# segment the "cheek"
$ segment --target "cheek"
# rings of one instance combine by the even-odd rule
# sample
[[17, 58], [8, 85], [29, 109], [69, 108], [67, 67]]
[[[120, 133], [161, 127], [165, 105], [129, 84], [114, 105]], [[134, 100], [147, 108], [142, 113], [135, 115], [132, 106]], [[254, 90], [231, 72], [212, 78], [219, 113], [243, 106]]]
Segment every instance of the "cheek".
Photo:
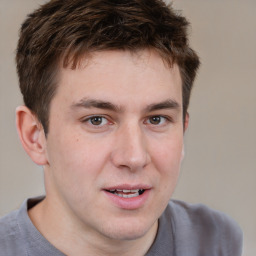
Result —
[[102, 167], [103, 157], [102, 153], [96, 148], [95, 144], [83, 143], [83, 140], [79, 137], [65, 137], [59, 136], [59, 139], [54, 141], [54, 144], [49, 145], [49, 160], [50, 167], [49, 174], [47, 177], [48, 181], [46, 181], [50, 192], [57, 193], [74, 207], [77, 207], [74, 205], [84, 205], [85, 200], [89, 204], [94, 202], [91, 202], [93, 187], [91, 186], [96, 185], [97, 179]]
[[168, 174], [174, 174], [179, 171], [180, 164], [182, 159], [183, 143], [183, 137], [180, 137], [180, 139], [174, 138], [176, 139], [166, 139], [164, 142], [162, 141], [158, 143], [158, 146], [153, 147], [153, 151], [152, 155], [153, 161], [159, 171], [165, 172]]
[[182, 156], [183, 142], [183, 136], [180, 136], [180, 139], [176, 139], [178, 138], [165, 140], [165, 142], [159, 142], [158, 147], [154, 147], [154, 151], [152, 154], [152, 161], [159, 175], [159, 182], [158, 186], [162, 193], [164, 193], [168, 198], [172, 194], [176, 186], [179, 175]]
[[59, 178], [66, 182], [67, 184], [72, 183], [80, 184], [80, 183], [92, 181], [99, 173], [103, 167], [107, 156], [107, 146], [103, 144], [95, 143], [95, 141], [85, 138], [82, 135], [78, 136], [59, 136], [59, 139], [55, 141], [53, 145], [50, 145], [49, 152], [49, 161], [52, 169], [54, 169]]

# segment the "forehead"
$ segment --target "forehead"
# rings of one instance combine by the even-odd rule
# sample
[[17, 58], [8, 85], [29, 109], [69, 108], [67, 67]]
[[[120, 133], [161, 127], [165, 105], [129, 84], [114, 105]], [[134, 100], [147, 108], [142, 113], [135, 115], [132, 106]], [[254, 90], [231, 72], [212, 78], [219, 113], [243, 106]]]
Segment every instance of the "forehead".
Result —
[[[67, 99], [72, 97], [76, 102], [80, 98], [89, 97], [110, 98], [114, 101], [113, 95], [119, 96], [120, 100], [126, 98], [132, 99], [147, 98], [154, 96], [158, 101], [157, 97], [168, 97], [167, 93], [176, 97], [181, 98], [181, 79], [178, 65], [174, 64], [170, 67], [160, 56], [158, 53], [152, 50], [142, 50], [135, 53], [127, 51], [116, 51], [105, 51], [92, 53], [89, 58], [82, 59], [76, 69], [66, 68], [60, 68], [59, 85], [57, 96], [60, 94], [65, 95]], [[174, 100], [179, 101], [179, 99]]]

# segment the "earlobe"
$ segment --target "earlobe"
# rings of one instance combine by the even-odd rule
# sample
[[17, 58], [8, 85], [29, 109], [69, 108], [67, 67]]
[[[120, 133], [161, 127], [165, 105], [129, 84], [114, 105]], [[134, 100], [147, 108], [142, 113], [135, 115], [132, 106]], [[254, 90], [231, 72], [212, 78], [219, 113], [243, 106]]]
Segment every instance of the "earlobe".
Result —
[[[189, 123], [189, 113], [187, 112], [185, 117], [184, 124], [184, 133], [185, 133], [188, 127]], [[184, 144], [183, 145], [183, 146], [181, 154], [181, 161], [183, 161], [185, 155]]]
[[181, 163], [183, 160], [185, 155], [184, 144], [182, 149], [181, 156]]
[[184, 133], [187, 129], [189, 124], [189, 113], [187, 112], [185, 117], [184, 124]]
[[48, 161], [46, 155], [46, 140], [43, 128], [41, 124], [33, 113], [25, 106], [21, 106], [16, 109], [16, 127], [23, 147], [27, 153], [34, 162], [39, 165], [46, 165]]

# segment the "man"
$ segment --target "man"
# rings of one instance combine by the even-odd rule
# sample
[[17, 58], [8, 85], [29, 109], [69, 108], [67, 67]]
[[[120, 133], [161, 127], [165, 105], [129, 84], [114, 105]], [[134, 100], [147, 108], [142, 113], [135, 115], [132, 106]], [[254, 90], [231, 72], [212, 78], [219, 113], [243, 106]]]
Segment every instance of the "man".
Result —
[[17, 108], [17, 128], [23, 147], [34, 162], [44, 168], [46, 196], [27, 200], [19, 210], [11, 213], [0, 220], [0, 255], [70, 255], [133, 255], [137, 256], [168, 255], [188, 256], [199, 255], [241, 255], [241, 230], [229, 217], [201, 205], [190, 205], [183, 202], [170, 200], [176, 185], [183, 156], [183, 135], [188, 126], [189, 117], [187, 112], [191, 90], [199, 63], [198, 55], [189, 47], [186, 33], [188, 22], [159, 0], [123, 0], [119, 1], [81, 0], [52, 0], [31, 14], [22, 25], [16, 59], [20, 85], [25, 105]]

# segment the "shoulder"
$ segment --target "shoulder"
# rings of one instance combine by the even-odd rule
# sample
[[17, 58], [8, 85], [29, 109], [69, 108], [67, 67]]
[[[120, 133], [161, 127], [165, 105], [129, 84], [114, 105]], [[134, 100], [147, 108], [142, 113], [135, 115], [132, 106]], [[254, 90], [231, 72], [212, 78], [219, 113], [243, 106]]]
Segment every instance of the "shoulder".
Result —
[[19, 248], [22, 243], [22, 238], [19, 225], [17, 219], [18, 211], [14, 211], [1, 218], [0, 219], [0, 255], [8, 256], [21, 255], [25, 255], [22, 248]]
[[[193, 255], [212, 255], [235, 256], [240, 256], [242, 253], [242, 231], [236, 222], [224, 213], [211, 209], [203, 204], [191, 204], [175, 200], [171, 200], [165, 212], [169, 216], [172, 218], [175, 238], [177, 250], [183, 251], [183, 255], [187, 255], [184, 250], [191, 251], [192, 247], [197, 254], [190, 254]], [[181, 253], [176, 255], [182, 255]]]
[[0, 218], [0, 242], [5, 236], [9, 237], [16, 233], [17, 229], [17, 223], [16, 219], [17, 215], [17, 211], [14, 211], [5, 216]]
[[216, 210], [214, 210], [205, 205], [201, 204], [192, 204], [177, 200], [173, 200], [169, 202], [168, 208], [176, 215], [174, 215], [177, 221], [181, 221], [186, 223], [187, 225], [200, 226], [203, 224], [213, 228], [219, 228], [226, 229], [227, 233], [231, 229], [232, 231], [236, 230], [240, 232], [240, 228], [234, 220], [224, 213]]

